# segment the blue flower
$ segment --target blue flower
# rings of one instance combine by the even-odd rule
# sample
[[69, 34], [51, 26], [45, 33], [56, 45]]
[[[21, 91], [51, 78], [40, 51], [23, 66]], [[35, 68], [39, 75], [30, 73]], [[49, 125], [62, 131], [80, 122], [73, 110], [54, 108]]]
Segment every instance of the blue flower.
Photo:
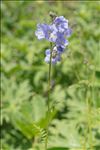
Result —
[[36, 29], [35, 34], [39, 40], [46, 38], [45, 37], [45, 33], [46, 25], [44, 24], [37, 24], [37, 31]]
[[63, 17], [64, 16], [58, 16], [60, 17], [56, 17], [54, 21], [54, 23], [59, 31], [60, 32], [64, 32], [66, 28], [67, 30], [68, 26], [68, 20]]
[[47, 41], [48, 40], [51, 42], [56, 42], [57, 36], [57, 31], [58, 31], [55, 25], [54, 24], [50, 24], [52, 25], [49, 25], [49, 30], [48, 31], [49, 33]]
[[57, 34], [56, 45], [61, 47], [64, 48], [69, 44], [68, 40], [66, 40], [65, 35], [63, 33], [59, 32], [57, 32]]
[[45, 24], [39, 24], [37, 25], [37, 29], [35, 33], [35, 34], [39, 40], [44, 39], [44, 38], [51, 42], [55, 42], [57, 38], [57, 33], [56, 35], [57, 31], [56, 26], [53, 24], [49, 25]]
[[[57, 52], [57, 47], [55, 46], [52, 51], [52, 59], [51, 60], [52, 64], [55, 64], [61, 60], [61, 54], [58, 50]], [[45, 51], [46, 57], [45, 58], [45, 62], [50, 63], [50, 57], [51, 51], [52, 50], [48, 49]]]
[[64, 48], [63, 48], [60, 46], [58, 46], [57, 49], [58, 52], [62, 54], [64, 52]]
[[72, 33], [72, 32], [71, 28], [67, 28], [69, 29], [66, 29], [64, 33], [66, 35], [64, 36], [70, 37]]
[[[52, 23], [53, 24], [39, 24], [37, 25], [37, 29], [35, 33], [35, 34], [39, 40], [44, 39], [48, 40], [49, 42], [53, 42], [55, 46], [52, 51], [52, 57], [51, 61], [54, 65], [55, 64], [59, 61], [61, 60], [61, 55], [64, 51], [64, 50], [69, 43], [67, 39], [66, 38], [70, 36], [72, 32], [72, 31], [68, 26], [68, 20], [66, 19], [62, 16], [58, 17], [56, 17]], [[46, 53], [45, 62], [49, 63], [50, 61], [50, 49], [47, 49], [45, 55]]]

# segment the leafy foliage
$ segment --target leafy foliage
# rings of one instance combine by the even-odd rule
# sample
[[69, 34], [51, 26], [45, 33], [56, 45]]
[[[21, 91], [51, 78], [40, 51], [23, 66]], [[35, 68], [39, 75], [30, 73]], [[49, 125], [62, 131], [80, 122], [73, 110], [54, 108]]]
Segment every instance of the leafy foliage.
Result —
[[[48, 89], [47, 91], [48, 73], [48, 65], [44, 63], [44, 50], [49, 47], [49, 44], [45, 42], [38, 42], [34, 34], [37, 22], [44, 22], [45, 18], [47, 22], [51, 22], [48, 13], [51, 10], [56, 12], [59, 16], [62, 15], [68, 18], [73, 30], [73, 35], [69, 38], [70, 44], [63, 56], [62, 62], [52, 67], [53, 71], [51, 99], [51, 112], [49, 116], [51, 123], [49, 130], [49, 150], [83, 150], [85, 145], [89, 149], [90, 138], [88, 134], [88, 118], [90, 118], [93, 144], [95, 150], [100, 150], [100, 62], [99, 37], [100, 33], [99, 22], [99, 14], [100, 6], [98, 1], [93, 2], [85, 1], [87, 2], [51, 1], [46, 2], [44, 1], [2, 1], [1, 4], [2, 29], [1, 50], [1, 123], [2, 135], [1, 133], [2, 150], [40, 150], [44, 149], [43, 144], [46, 134], [45, 127], [46, 129], [48, 121], [47, 112], [47, 105], [46, 107]], [[88, 111], [86, 101], [87, 97], [91, 103], [91, 109]]]

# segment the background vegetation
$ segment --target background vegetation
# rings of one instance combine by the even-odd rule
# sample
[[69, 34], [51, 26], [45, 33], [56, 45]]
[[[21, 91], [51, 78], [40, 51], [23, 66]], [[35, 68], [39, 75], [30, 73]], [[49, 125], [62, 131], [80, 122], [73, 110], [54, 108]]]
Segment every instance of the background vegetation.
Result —
[[[49, 150], [91, 150], [88, 146], [92, 143], [95, 150], [100, 150], [100, 49], [99, 45], [100, 31], [100, 16], [99, 18], [100, 5], [99, 1], [58, 1], [21, 1], [2, 1], [1, 4], [2, 15], [1, 13], [2, 20], [1, 24], [2, 29], [1, 50], [1, 88], [2, 86], [1, 95], [1, 125], [2, 135], [1, 133], [2, 150], [43, 150], [43, 138], [45, 138], [45, 132], [43, 129], [47, 126], [46, 110], [48, 70], [48, 66], [44, 61], [44, 50], [49, 47], [49, 43], [44, 41], [38, 41], [34, 34], [37, 23], [44, 22], [49, 22], [50, 20], [48, 13], [52, 11], [56, 12], [58, 16], [63, 15], [68, 19], [73, 31], [73, 34], [69, 40], [70, 44], [63, 56], [62, 62], [53, 67], [52, 89], [51, 100], [51, 105], [53, 105], [53, 109], [50, 115], [52, 121], [49, 130]], [[88, 109], [86, 99], [90, 100], [91, 108]], [[91, 133], [88, 129], [88, 123], [91, 127]], [[90, 137], [92, 132], [92, 138]]]

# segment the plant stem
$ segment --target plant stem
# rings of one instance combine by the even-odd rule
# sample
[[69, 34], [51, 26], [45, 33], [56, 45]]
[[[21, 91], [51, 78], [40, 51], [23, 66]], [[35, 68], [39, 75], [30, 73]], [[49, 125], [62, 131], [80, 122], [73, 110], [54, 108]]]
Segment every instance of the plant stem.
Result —
[[47, 114], [47, 118], [48, 122], [46, 130], [47, 135], [46, 133], [45, 147], [45, 150], [47, 150], [48, 140], [48, 132], [50, 120], [49, 120], [50, 106], [50, 97], [51, 83], [51, 74], [52, 60], [52, 54], [53, 46], [51, 42], [50, 44], [51, 49], [50, 58], [49, 68], [48, 81], [48, 94], [47, 107], [48, 107]]
[[[93, 145], [92, 132], [92, 128], [91, 124], [92, 126], [91, 113], [91, 99], [92, 101], [91, 93], [89, 85], [88, 84], [87, 95], [86, 99], [87, 111], [87, 130], [88, 128], [87, 133], [87, 137], [89, 137], [89, 145], [90, 150], [93, 150]], [[89, 136], [88, 135], [89, 133]]]

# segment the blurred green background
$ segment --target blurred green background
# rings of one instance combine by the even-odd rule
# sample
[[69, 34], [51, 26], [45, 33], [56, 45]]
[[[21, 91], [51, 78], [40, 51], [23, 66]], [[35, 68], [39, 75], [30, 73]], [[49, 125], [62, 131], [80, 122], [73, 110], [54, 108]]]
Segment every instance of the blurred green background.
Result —
[[[89, 115], [92, 135], [92, 143], [94, 147], [94, 150], [100, 150], [100, 46], [99, 48], [100, 40], [100, 19], [99, 15], [100, 11], [100, 1], [84, 1], [86, 2], [78, 1], [21, 1], [1, 1], [1, 20], [2, 18], [1, 27], [1, 31], [2, 35], [1, 42], [1, 114], [1, 141], [2, 145], [1, 150], [44, 150], [43, 146], [44, 130], [47, 124], [46, 110], [48, 75], [48, 65], [44, 61], [45, 53], [44, 55], [45, 49], [49, 47], [49, 43], [45, 41], [38, 41], [34, 34], [35, 32], [37, 23], [45, 22], [49, 23], [50, 21], [49, 12], [52, 11], [56, 12], [58, 16], [65, 16], [69, 21], [69, 26], [71, 26], [73, 33], [69, 39], [70, 45], [64, 54], [61, 62], [52, 68], [52, 81], [53, 85], [51, 95], [51, 106], [54, 106], [50, 116], [52, 120], [49, 130], [49, 150], [91, 150], [89, 147], [91, 137], [88, 133], [87, 125]], [[86, 97], [87, 90], [91, 101], [91, 108], [90, 113], [87, 112]]]

